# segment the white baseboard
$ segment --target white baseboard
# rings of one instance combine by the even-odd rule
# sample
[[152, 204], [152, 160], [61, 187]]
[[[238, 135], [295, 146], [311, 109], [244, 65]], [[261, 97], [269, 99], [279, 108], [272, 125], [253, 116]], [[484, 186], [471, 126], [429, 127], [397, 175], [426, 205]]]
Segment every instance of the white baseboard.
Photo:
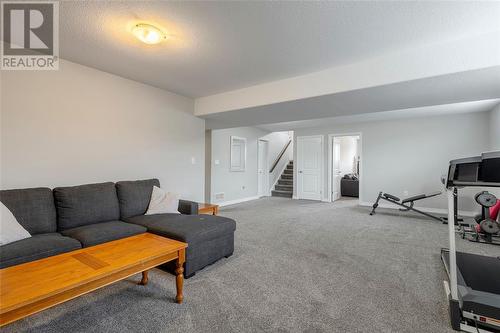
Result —
[[[419, 207], [415, 206], [414, 208], [415, 208], [424, 212], [434, 214], [440, 214], [445, 215], [449, 214], [447, 209], [439, 208]], [[380, 202], [379, 203], [378, 207], [382, 208], [393, 209], [399, 209], [402, 207], [388, 203], [382, 202], [384, 203]], [[479, 213], [472, 211], [465, 211], [459, 210], [458, 213], [459, 215], [467, 217], [474, 217], [474, 216]], [[362, 206], [367, 206], [372, 207], [374, 203], [365, 202], [361, 202], [360, 200], [359, 205]]]
[[231, 200], [218, 203], [214, 203], [222, 207], [232, 205], [249, 201], [255, 200], [260, 198], [262, 196], [251, 196], [253, 197], [248, 197], [239, 199]]

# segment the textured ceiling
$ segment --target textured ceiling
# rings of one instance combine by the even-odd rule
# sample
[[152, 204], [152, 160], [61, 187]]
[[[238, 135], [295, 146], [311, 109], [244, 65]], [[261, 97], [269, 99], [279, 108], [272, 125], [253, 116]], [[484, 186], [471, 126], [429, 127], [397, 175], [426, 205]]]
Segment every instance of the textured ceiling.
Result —
[[[62, 58], [192, 97], [200, 97], [359, 61], [404, 49], [468, 37], [500, 29], [500, 2], [177, 2], [155, 1], [63, 1], [60, 5], [60, 50]], [[129, 32], [130, 26], [140, 20], [160, 24], [174, 36], [168, 42], [153, 46], [142, 45]]]

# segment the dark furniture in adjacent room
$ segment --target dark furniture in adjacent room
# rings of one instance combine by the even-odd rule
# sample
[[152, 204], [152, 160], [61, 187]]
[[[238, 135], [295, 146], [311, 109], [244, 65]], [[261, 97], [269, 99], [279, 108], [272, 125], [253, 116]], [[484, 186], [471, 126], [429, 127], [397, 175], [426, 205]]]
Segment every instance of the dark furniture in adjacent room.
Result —
[[341, 196], [355, 197], [359, 197], [359, 179], [355, 176], [349, 175], [345, 175], [341, 180]]

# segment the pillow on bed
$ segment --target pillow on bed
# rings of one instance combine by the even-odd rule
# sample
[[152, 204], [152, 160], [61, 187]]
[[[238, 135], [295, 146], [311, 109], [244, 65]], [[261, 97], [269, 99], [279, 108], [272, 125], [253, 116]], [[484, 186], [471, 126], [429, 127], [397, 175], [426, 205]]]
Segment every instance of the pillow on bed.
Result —
[[145, 215], [159, 214], [172, 213], [177, 214], [181, 214], [178, 210], [179, 202], [178, 196], [170, 192], [166, 192], [157, 186], [153, 186], [153, 189], [150, 202], [147, 210]]
[[0, 201], [0, 246], [4, 245], [20, 240], [31, 237], [31, 235], [22, 227], [9, 209]]

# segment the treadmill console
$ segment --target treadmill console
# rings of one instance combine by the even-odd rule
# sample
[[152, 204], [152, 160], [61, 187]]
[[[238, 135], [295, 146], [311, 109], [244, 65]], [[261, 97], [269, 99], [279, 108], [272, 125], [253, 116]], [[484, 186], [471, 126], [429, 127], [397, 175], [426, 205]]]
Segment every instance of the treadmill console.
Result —
[[479, 186], [500, 187], [500, 151], [484, 153], [480, 156], [454, 160], [450, 161], [446, 187], [459, 186]]

